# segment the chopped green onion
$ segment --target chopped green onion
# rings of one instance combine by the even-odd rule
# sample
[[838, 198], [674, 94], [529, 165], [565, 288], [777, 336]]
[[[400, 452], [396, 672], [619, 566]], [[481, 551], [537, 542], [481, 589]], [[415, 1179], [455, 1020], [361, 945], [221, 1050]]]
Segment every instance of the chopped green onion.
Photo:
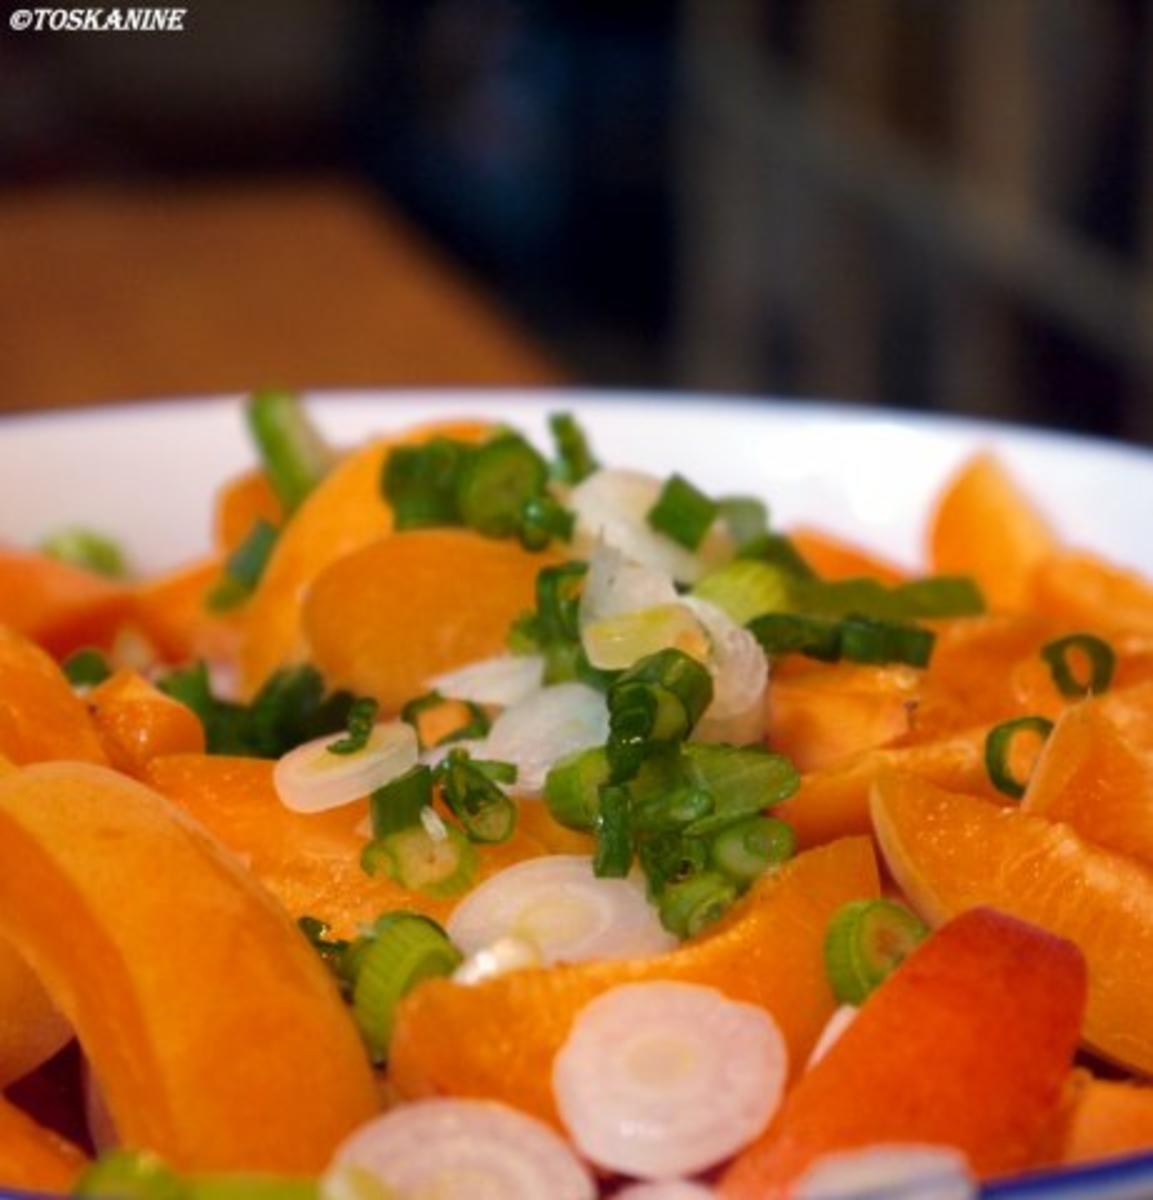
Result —
[[926, 578], [889, 587], [872, 578], [794, 581], [791, 608], [810, 615], [841, 618], [853, 615], [881, 620], [895, 621], [975, 615], [986, 610], [983, 596], [973, 579], [963, 576], [940, 576]]
[[330, 938], [330, 928], [328, 924], [314, 917], [306, 915], [299, 918], [297, 922], [298, 927], [313, 948], [338, 977], [342, 977], [345, 956], [349, 948], [347, 940]]
[[370, 875], [387, 874], [403, 887], [438, 898], [451, 898], [465, 891], [472, 885], [476, 866], [476, 852], [468, 838], [455, 826], [443, 822], [443, 831], [434, 836], [421, 823], [394, 832], [367, 844], [361, 859], [362, 868]]
[[258, 448], [265, 472], [273, 489], [287, 512], [293, 512], [327, 473], [333, 462], [332, 452], [312, 423], [295, 393], [269, 390], [254, 393], [247, 403], [246, 414], [249, 428]]
[[826, 971], [835, 996], [841, 1004], [860, 1005], [904, 960], [928, 934], [927, 926], [904, 906], [889, 900], [881, 899], [849, 902], [836, 912], [829, 925], [824, 946]]
[[386, 924], [380, 923], [358, 963], [357, 975], [353, 988], [353, 1012], [374, 1061], [382, 1061], [387, 1055], [399, 1002], [418, 984], [429, 978], [450, 975], [462, 961], [462, 956], [441, 928], [426, 917], [413, 913], [393, 913]]
[[[244, 731], [245, 736], [258, 754], [265, 757], [278, 758], [290, 748], [309, 740], [312, 735], [311, 718], [320, 712], [324, 703], [324, 681], [318, 672], [309, 665], [278, 670], [260, 689], [249, 708]], [[343, 714], [336, 729], [344, 725]]]
[[422, 810], [432, 807], [434, 794], [432, 769], [425, 765], [418, 764], [372, 793], [369, 800], [370, 815], [374, 838], [381, 839], [405, 829], [420, 825]]
[[571, 754], [555, 763], [545, 779], [544, 799], [553, 818], [567, 828], [589, 832], [594, 829], [599, 811], [599, 790], [611, 777], [605, 748], [598, 746]]
[[721, 497], [717, 502], [718, 512], [725, 524], [738, 550], [767, 535], [769, 527], [769, 515], [765, 504], [755, 497], [741, 496]]
[[610, 730], [607, 752], [614, 780], [623, 781], [633, 777], [653, 747], [686, 739], [714, 697], [712, 679], [704, 666], [678, 649], [668, 648], [642, 659], [610, 685], [607, 696]]
[[500, 775], [509, 764], [498, 763], [484, 764], [472, 761], [467, 751], [457, 748], [451, 751], [437, 769], [436, 776], [441, 785], [444, 800], [460, 822], [471, 841], [489, 844], [504, 842], [511, 836], [516, 826], [517, 808], [495, 781], [491, 772], [484, 769], [486, 765], [497, 768], [495, 774]]
[[520, 516], [519, 534], [522, 545], [528, 550], [537, 551], [547, 548], [554, 538], [567, 542], [572, 540], [575, 527], [575, 514], [563, 507], [557, 500], [546, 492], [528, 498], [524, 503]]
[[718, 505], [681, 475], [673, 474], [665, 484], [656, 502], [646, 516], [649, 526], [690, 550], [696, 551], [718, 514]]
[[758, 559], [783, 570], [792, 577], [799, 580], [815, 579], [817, 574], [796, 548], [791, 539], [782, 534], [767, 533], [752, 540], [739, 548], [738, 555], [743, 558]]
[[1014, 799], [1020, 799], [1025, 795], [1027, 783], [1019, 780], [1013, 775], [1010, 762], [1013, 743], [1020, 734], [1035, 734], [1044, 742], [1053, 730], [1053, 722], [1043, 716], [1027, 716], [1004, 722], [992, 728], [987, 735], [985, 745], [985, 764], [990, 780], [998, 791]]
[[934, 632], [916, 626], [852, 615], [843, 620], [840, 627], [841, 655], [845, 659], [853, 662], [875, 664], [902, 663], [921, 668], [927, 666], [931, 658], [936, 639]]
[[748, 629], [757, 639], [767, 654], [780, 655], [795, 653], [821, 661], [834, 662], [841, 658], [841, 636], [839, 623], [827, 619], [792, 613], [766, 613], [748, 623]]
[[659, 900], [668, 886], [686, 881], [705, 871], [708, 865], [708, 844], [701, 839], [686, 836], [681, 832], [668, 831], [639, 839], [636, 845], [637, 858], [646, 878], [648, 894], [651, 900]]
[[571, 413], [562, 412], [550, 415], [549, 424], [556, 448], [557, 457], [553, 472], [556, 478], [575, 486], [597, 470], [599, 465], [590, 450], [585, 433]]
[[535, 586], [538, 618], [545, 642], [579, 639], [579, 601], [584, 578], [588, 570], [588, 563], [580, 561], [570, 561], [565, 563], [543, 569], [538, 573]]
[[82, 527], [71, 527], [56, 531], [45, 538], [39, 548], [46, 556], [109, 578], [119, 579], [127, 576], [127, 566], [123, 552], [117, 543], [101, 533]]
[[745, 625], [764, 613], [784, 611], [791, 607], [791, 576], [781, 568], [758, 560], [737, 558], [721, 567], [706, 574], [694, 586], [691, 594], [714, 604], [725, 612], [738, 624]]
[[721, 830], [713, 840], [710, 850], [711, 861], [714, 867], [739, 887], [748, 886], [763, 874], [766, 869], [777, 866], [791, 858], [795, 850], [796, 840], [792, 828], [783, 821], [772, 817], [753, 816], [734, 823]]
[[670, 883], [662, 893], [659, 903], [659, 916], [664, 927], [682, 939], [695, 936], [724, 916], [738, 896], [737, 887], [720, 872], [706, 871], [679, 882]]
[[710, 793], [698, 787], [683, 786], [664, 794], [649, 797], [635, 803], [632, 810], [632, 828], [639, 833], [655, 833], [683, 830], [713, 813], [714, 801]]
[[755, 815], [793, 795], [800, 786], [800, 774], [789, 759], [758, 746], [742, 747], [688, 742], [681, 751], [689, 776], [713, 797], [714, 813], [694, 822], [685, 832], [699, 836], [708, 836], [732, 822]]
[[327, 746], [327, 752], [339, 755], [351, 755], [363, 749], [368, 743], [376, 723], [379, 706], [374, 698], [362, 697], [355, 700], [350, 707], [347, 719], [347, 730], [344, 736]]
[[594, 874], [598, 877], [622, 878], [627, 876], [633, 860], [632, 836], [629, 794], [627, 788], [607, 783], [600, 790], [599, 804], [595, 827], [597, 841], [593, 864]]
[[[1089, 633], [1075, 633], [1045, 644], [1041, 650], [1041, 656], [1049, 666], [1054, 684], [1064, 697], [1081, 698], [1107, 691], [1112, 681], [1116, 665], [1116, 655], [1109, 643]], [[1089, 671], [1088, 679], [1083, 683], [1076, 677], [1070, 655], [1071, 651], [1081, 652], [1087, 660]]]
[[488, 733], [491, 723], [483, 707], [472, 702], [452, 701], [446, 699], [434, 690], [405, 703], [400, 712], [400, 719], [410, 725], [416, 732], [422, 750], [428, 748], [421, 737], [420, 718], [425, 712], [432, 711], [446, 704], [463, 704], [468, 714], [466, 721], [457, 728], [442, 736], [435, 744], [442, 746], [456, 741], [482, 738]]
[[74, 686], [96, 686], [111, 676], [112, 672], [106, 657], [101, 651], [91, 648], [84, 648], [72, 654], [62, 663], [61, 668], [69, 682]]
[[545, 491], [548, 475], [547, 464], [534, 448], [517, 433], [500, 434], [476, 450], [463, 461], [457, 482], [456, 501], [461, 518], [467, 526], [488, 537], [506, 537], [519, 532], [525, 502]]
[[984, 595], [975, 580], [968, 576], [936, 576], [911, 581], [896, 586], [892, 593], [895, 618], [926, 619], [977, 615], [986, 611], [987, 606]]
[[394, 447], [386, 458], [382, 475], [382, 493], [392, 508], [395, 528], [400, 531], [439, 526], [458, 526], [463, 523], [457, 499], [458, 485], [465, 464], [473, 452], [473, 446], [441, 436], [421, 444]]
[[255, 589], [266, 567], [279, 536], [278, 528], [259, 518], [253, 525], [243, 542], [234, 550], [225, 563], [222, 578], [207, 596], [206, 605], [211, 611], [227, 611], [241, 604]]

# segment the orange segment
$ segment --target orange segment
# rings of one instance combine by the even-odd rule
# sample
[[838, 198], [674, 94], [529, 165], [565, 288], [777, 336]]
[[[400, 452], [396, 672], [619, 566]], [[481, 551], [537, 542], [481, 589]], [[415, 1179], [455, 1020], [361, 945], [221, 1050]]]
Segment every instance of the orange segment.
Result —
[[866, 839], [849, 839], [803, 854], [771, 878], [759, 882], [748, 898], [715, 930], [669, 954], [645, 960], [581, 964], [520, 971], [471, 987], [433, 979], [414, 990], [401, 1006], [390, 1058], [391, 1083], [405, 1097], [443, 1094], [498, 1099], [558, 1124], [550, 1083], [551, 1063], [581, 1008], [596, 996], [621, 983], [663, 979], [713, 985], [734, 999], [761, 1005], [773, 1014], [786, 1037], [794, 1070], [801, 1066], [834, 1006], [823, 963], [823, 939], [829, 918], [845, 901], [877, 895], [878, 881], [872, 850]]
[[78, 1148], [36, 1122], [14, 1105], [0, 1098], [0, 1187], [33, 1190], [46, 1193], [68, 1193], [89, 1159]]
[[226, 482], [217, 494], [214, 517], [214, 536], [216, 546], [225, 556], [240, 546], [248, 536], [257, 521], [263, 520], [274, 526], [279, 526], [284, 518], [283, 507], [263, 470], [253, 469]]
[[164, 694], [134, 671], [122, 668], [91, 691], [87, 699], [92, 718], [110, 763], [117, 769], [137, 777], [141, 776], [148, 762], [155, 757], [180, 753], [203, 753], [206, 737], [200, 721], [189, 708]]
[[1135, 1084], [1089, 1078], [1076, 1088], [1071, 1107], [1063, 1122], [1059, 1159], [1066, 1163], [1090, 1162], [1098, 1159], [1153, 1149], [1153, 1088]]
[[1116, 566], [1095, 555], [1084, 552], [1068, 551], [1047, 556], [1035, 565], [1031, 581], [1033, 606], [1072, 626], [1096, 631], [1117, 630], [1153, 636], [1153, 583], [1137, 573]]
[[772, 1127], [726, 1172], [719, 1192], [723, 1200], [776, 1200], [822, 1155], [880, 1143], [949, 1145], [964, 1153], [976, 1174], [989, 1177], [1035, 1164], [1060, 1101], [1076, 1045], [1085, 996], [1085, 967], [1080, 954], [1072, 944], [990, 909], [974, 909], [952, 921], [926, 942], [866, 1001], [856, 1019], [824, 1057], [797, 1083]]
[[248, 694], [254, 693], [267, 676], [285, 663], [303, 658], [304, 645], [300, 621], [301, 607], [310, 585], [325, 568], [352, 551], [392, 531], [392, 518], [381, 492], [381, 473], [389, 450], [395, 445], [423, 441], [438, 435], [472, 441], [482, 440], [492, 428], [480, 422], [460, 421], [421, 426], [404, 434], [375, 441], [343, 458], [295, 512], [282, 533], [246, 611], [247, 634], [241, 661], [243, 681]]
[[933, 516], [929, 538], [929, 555], [934, 573], [972, 575], [980, 585], [991, 609], [1021, 609], [1029, 606], [1032, 570], [1057, 547], [1054, 534], [1046, 521], [992, 453], [981, 453], [970, 459], [945, 489]]
[[208, 596], [221, 579], [223, 559], [214, 557], [198, 561], [137, 585], [133, 599], [133, 622], [165, 661], [177, 663], [203, 659], [213, 662], [232, 662], [240, 652], [241, 620], [238, 612], [212, 612], [207, 605]]
[[999, 807], [978, 798], [947, 792], [911, 775], [885, 774], [875, 783], [872, 801], [873, 824], [888, 867], [912, 904], [935, 925], [973, 906], [992, 905], [1074, 941], [1083, 952], [1089, 965], [1090, 992], [1084, 1032], [1085, 1041], [1102, 1054], [1144, 1074], [1153, 1072], [1153, 873], [1130, 859], [1090, 845], [1069, 827], [1020, 810]]
[[842, 579], [864, 577], [872, 578], [889, 585], [898, 584], [908, 578], [908, 573], [888, 561], [845, 540], [809, 527], [799, 527], [790, 531], [789, 536], [798, 551], [820, 577], [828, 579]]
[[153, 1149], [180, 1169], [309, 1172], [323, 1168], [340, 1138], [378, 1110], [376, 1091], [362, 1046], [327, 970], [287, 916], [230, 855], [159, 794], [111, 771], [81, 763], [33, 766], [0, 778], [0, 930], [28, 960], [69, 1019], [95, 1071], [120, 1136], [126, 1145]]
[[[400, 908], [413, 909], [443, 921], [455, 903], [412, 892], [383, 877], [368, 877], [359, 866], [360, 854], [366, 842], [367, 804], [362, 802], [307, 816], [290, 811], [278, 800], [272, 780], [273, 764], [267, 760], [196, 755], [154, 759], [146, 768], [146, 781], [186, 811], [244, 860], [255, 877], [295, 916], [311, 915], [327, 922], [339, 936], [351, 936], [382, 913]], [[543, 853], [543, 847], [531, 836], [519, 830], [507, 843], [478, 848], [478, 876], [482, 878], [520, 860]]]
[[397, 712], [407, 701], [427, 690], [430, 679], [438, 673], [503, 652], [511, 622], [534, 603], [536, 577], [540, 569], [558, 561], [551, 555], [530, 553], [513, 542], [487, 538], [461, 529], [427, 529], [383, 537], [335, 562], [316, 578], [304, 607], [304, 626], [313, 660], [331, 685], [374, 696], [386, 712]]

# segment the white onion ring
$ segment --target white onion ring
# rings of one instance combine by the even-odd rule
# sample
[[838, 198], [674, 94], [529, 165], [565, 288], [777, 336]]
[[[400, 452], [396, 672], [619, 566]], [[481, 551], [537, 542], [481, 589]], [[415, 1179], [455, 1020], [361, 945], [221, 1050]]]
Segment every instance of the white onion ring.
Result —
[[795, 1182], [790, 1193], [794, 1200], [975, 1200], [978, 1191], [964, 1156], [951, 1146], [914, 1144], [884, 1144], [822, 1156]]
[[514, 705], [541, 688], [543, 681], [545, 662], [539, 655], [503, 655], [479, 661], [440, 675], [430, 680], [428, 686], [447, 699], [486, 705], [506, 707]]

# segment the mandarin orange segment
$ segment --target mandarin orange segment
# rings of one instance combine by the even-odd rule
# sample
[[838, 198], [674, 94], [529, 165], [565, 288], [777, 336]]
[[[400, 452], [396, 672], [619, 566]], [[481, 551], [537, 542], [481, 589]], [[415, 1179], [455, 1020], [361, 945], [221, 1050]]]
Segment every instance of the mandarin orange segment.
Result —
[[326, 968], [281, 908], [247, 875], [236, 860], [166, 799], [142, 785], [102, 768], [80, 763], [33, 766], [0, 778], [0, 930], [31, 964], [74, 1028], [93, 1068], [123, 1143], [151, 1148], [179, 1169], [308, 1172], [323, 1168], [340, 1138], [378, 1110], [377, 1092], [358, 1036]]
[[662, 979], [713, 985], [731, 998], [763, 1006], [776, 1018], [788, 1044], [792, 1069], [799, 1070], [835, 1004], [825, 973], [822, 946], [829, 918], [846, 901], [877, 896], [879, 883], [871, 847], [867, 839], [847, 839], [803, 854], [775, 875], [762, 880], [717, 928], [671, 953], [649, 959], [568, 965], [519, 971], [471, 987], [435, 979], [421, 985], [402, 1002], [390, 1055], [390, 1081], [402, 1096], [452, 1095], [498, 1099], [558, 1125], [550, 1082], [552, 1062], [582, 1007], [604, 991], [623, 983]]
[[1057, 541], [1048, 523], [993, 454], [981, 453], [970, 459], [946, 487], [933, 516], [929, 538], [929, 556], [934, 573], [972, 575], [980, 585], [991, 608], [1015, 610], [1030, 607], [1033, 568], [1057, 549]]
[[790, 531], [789, 536], [798, 551], [820, 577], [828, 579], [842, 579], [866, 577], [891, 585], [907, 581], [908, 573], [882, 557], [826, 532], [809, 527], [799, 527]]
[[1125, 1082], [1090, 1078], [1080, 1082], [1074, 1093], [1071, 1104], [1061, 1123], [1061, 1138], [1057, 1153], [1063, 1163], [1080, 1163], [1153, 1149], [1153, 1087]]
[[38, 1123], [15, 1106], [0, 1097], [0, 1177], [4, 1187], [18, 1188], [47, 1193], [60, 1193], [69, 1191], [88, 1162], [87, 1156], [74, 1145]]
[[794, 1087], [772, 1127], [725, 1173], [719, 1192], [723, 1200], [772, 1200], [786, 1196], [792, 1185], [819, 1156], [880, 1143], [949, 1145], [963, 1152], [976, 1174], [985, 1177], [1025, 1168], [1037, 1162], [1059, 1104], [1076, 1046], [1085, 999], [1085, 963], [1073, 944], [996, 911], [977, 908], [957, 917], [915, 951], [864, 1005], [855, 1020], [821, 1060]]
[[198, 561], [145, 581], [137, 586], [133, 594], [132, 622], [155, 648], [161, 658], [169, 662], [181, 663], [196, 659], [227, 663], [235, 660], [239, 652], [241, 637], [241, 620], [239, 612], [215, 612], [209, 607], [208, 598], [222, 578], [223, 558], [212, 557]]
[[284, 529], [245, 613], [246, 635], [241, 659], [242, 677], [247, 694], [253, 694], [271, 673], [284, 664], [301, 659], [305, 649], [301, 625], [301, 608], [311, 584], [324, 569], [351, 552], [392, 531], [392, 514], [381, 493], [381, 474], [389, 450], [396, 445], [419, 442], [438, 436], [480, 442], [490, 431], [492, 426], [471, 420], [430, 424], [371, 443], [343, 457], [296, 511]]
[[[292, 812], [279, 801], [272, 780], [273, 764], [267, 760], [197, 755], [180, 755], [152, 760], [146, 768], [145, 780], [184, 810], [245, 861], [254, 876], [296, 917], [309, 915], [327, 922], [338, 936], [354, 936], [361, 926], [387, 911], [410, 908], [443, 921], [456, 902], [407, 890], [385, 877], [368, 877], [360, 867], [360, 855], [368, 837], [368, 805], [364, 801], [312, 815]], [[506, 844], [478, 847], [478, 879], [519, 861], [545, 852], [534, 837], [519, 829]]]
[[236, 549], [245, 541], [255, 524], [262, 520], [277, 527], [285, 520], [283, 507], [264, 471], [250, 470], [226, 482], [219, 491], [216, 498], [213, 524], [214, 538], [217, 549], [226, 556]]
[[1089, 999], [1083, 1037], [1100, 1054], [1142, 1073], [1153, 1073], [1153, 873], [1136, 861], [1089, 844], [1067, 825], [959, 793], [948, 792], [914, 776], [886, 772], [874, 784], [871, 809], [875, 831], [889, 869], [912, 904], [935, 925], [971, 907], [989, 904], [1074, 941], [1085, 955], [1089, 968]]
[[503, 652], [511, 623], [534, 604], [536, 574], [558, 560], [553, 555], [530, 553], [511, 541], [493, 539], [462, 529], [429, 529], [396, 534], [379, 539], [332, 564], [315, 580], [304, 606], [304, 624], [311, 656], [330, 684], [375, 697], [386, 712], [397, 712], [405, 703], [428, 689], [430, 679], [441, 672]]
[[160, 756], [184, 753], [203, 753], [205, 746], [204, 729], [198, 717], [185, 705], [166, 695], [134, 671], [123, 668], [91, 690], [86, 702], [111, 766], [140, 778], [149, 760]]
[[1035, 564], [1031, 579], [1031, 601], [1033, 606], [1072, 626], [1097, 631], [1121, 631], [1153, 636], [1153, 585], [1148, 578], [1086, 552], [1068, 551], [1052, 554]]
[[1116, 688], [1095, 699], [1102, 711], [1116, 727], [1120, 735], [1136, 749], [1142, 752], [1153, 753], [1153, 682], [1146, 682], [1122, 689]]

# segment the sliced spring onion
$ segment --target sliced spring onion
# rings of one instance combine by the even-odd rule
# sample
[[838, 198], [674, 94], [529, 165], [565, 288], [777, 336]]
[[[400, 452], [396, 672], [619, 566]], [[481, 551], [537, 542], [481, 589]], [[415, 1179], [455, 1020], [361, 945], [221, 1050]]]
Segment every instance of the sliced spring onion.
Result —
[[401, 999], [419, 983], [429, 978], [450, 975], [461, 964], [462, 956], [442, 929], [426, 917], [410, 913], [392, 913], [387, 924], [379, 923], [358, 961], [352, 996], [354, 1015], [372, 1057], [378, 1062], [386, 1058], [394, 1026], [396, 1009]]
[[491, 945], [483, 947], [469, 956], [454, 972], [452, 977], [454, 982], [471, 985], [508, 974], [515, 971], [543, 965], [540, 953], [536, 946], [523, 937], [509, 935], [498, 938]]
[[609, 781], [610, 771], [606, 752], [603, 746], [595, 746], [566, 756], [554, 764], [545, 780], [544, 799], [553, 818], [567, 828], [589, 832], [594, 831], [599, 810], [599, 789]]
[[92, 687], [98, 685], [111, 676], [112, 671], [106, 657], [101, 651], [91, 648], [86, 648], [77, 651], [63, 661], [61, 668], [69, 682], [75, 687]]
[[250, 752], [265, 757], [279, 757], [294, 747], [320, 735], [335, 733], [344, 727], [352, 698], [348, 693], [334, 693], [326, 696], [324, 680], [314, 668], [307, 664], [276, 671], [263, 686], [243, 714], [240, 733]]
[[260, 454], [264, 470], [273, 489], [287, 512], [293, 512], [327, 473], [334, 460], [333, 453], [312, 423], [296, 395], [285, 391], [266, 390], [251, 395], [246, 408], [248, 426]]
[[752, 620], [748, 627], [768, 655], [800, 654], [820, 661], [835, 662], [841, 657], [841, 640], [839, 623], [828, 619], [792, 613], [765, 613]]
[[580, 1153], [602, 1168], [644, 1179], [668, 1179], [700, 1172], [731, 1156], [765, 1129], [781, 1102], [788, 1073], [788, 1050], [775, 1020], [760, 1007], [730, 1000], [716, 989], [688, 983], [659, 981], [617, 985], [582, 1008], [554, 1061], [552, 1086], [561, 1119]]
[[394, 1108], [357, 1129], [336, 1149], [335, 1162], [339, 1166], [355, 1165], [371, 1171], [396, 1197], [435, 1197], [439, 1200], [480, 1200], [483, 1196], [510, 1200], [595, 1200], [597, 1189], [592, 1176], [561, 1137], [542, 1122], [500, 1103], [469, 1099], [425, 1099]]
[[754, 816], [735, 823], [720, 831], [713, 839], [710, 850], [711, 863], [723, 875], [742, 888], [752, 883], [768, 869], [779, 866], [790, 858], [795, 851], [796, 841], [792, 828], [777, 818]]
[[419, 445], [395, 446], [387, 456], [381, 478], [381, 491], [393, 510], [395, 528], [400, 531], [437, 526], [456, 526], [463, 523], [457, 499], [458, 482], [465, 464], [473, 451], [473, 447], [450, 438], [437, 437]]
[[579, 602], [579, 623], [582, 630], [594, 622], [677, 603], [679, 596], [672, 577], [667, 571], [632, 560], [618, 549], [600, 540], [592, 549]]
[[245, 538], [226, 560], [222, 577], [208, 595], [206, 605], [211, 611], [227, 611], [240, 605], [253, 592], [262, 576], [279, 537], [279, 528], [259, 518], [252, 526]]
[[[436, 745], [440, 747], [485, 736], [489, 731], [491, 723], [485, 710], [479, 705], [471, 701], [461, 701], [466, 707], [467, 719], [449, 733], [442, 735]], [[428, 749], [421, 734], [421, 718], [427, 712], [435, 711], [451, 701], [434, 689], [404, 704], [399, 714], [400, 720], [413, 727], [422, 750]]]
[[330, 936], [330, 928], [325, 922], [307, 915], [299, 918], [296, 925], [322, 959], [337, 975], [341, 973], [345, 955], [349, 947], [349, 943], [342, 939], [335, 939]]
[[416, 765], [419, 751], [414, 731], [401, 721], [373, 726], [363, 748], [347, 754], [331, 754], [331, 737], [323, 737], [304, 744], [279, 759], [274, 770], [273, 779], [278, 796], [286, 808], [299, 813], [315, 813], [338, 807], [366, 797]]
[[506, 707], [516, 704], [539, 689], [543, 685], [544, 659], [537, 655], [513, 655], [509, 654], [482, 660], [437, 676], [429, 682], [434, 691], [445, 699]]
[[852, 615], [843, 619], [840, 626], [841, 654], [844, 659], [854, 662], [876, 664], [903, 663], [920, 668], [927, 666], [931, 658], [935, 642], [935, 633], [916, 626]]
[[608, 756], [615, 780], [625, 780], [635, 775], [644, 759], [654, 746], [684, 740], [713, 700], [713, 681], [707, 669], [683, 652], [668, 648], [643, 659], [612, 683], [607, 694], [609, 725]]
[[581, 482], [598, 469], [598, 464], [591, 451], [585, 433], [572, 414], [565, 412], [550, 414], [549, 426], [556, 447], [556, 459], [553, 470], [555, 477], [563, 482], [575, 485]]
[[812, 616], [845, 617], [853, 614], [879, 620], [898, 621], [976, 615], [985, 611], [984, 597], [974, 580], [967, 576], [936, 576], [916, 580], [889, 587], [872, 578], [795, 581], [791, 596], [793, 607]]
[[[1054, 684], [1064, 697], [1081, 698], [1107, 691], [1112, 681], [1116, 666], [1116, 654], [1107, 641], [1088, 633], [1075, 633], [1045, 644], [1041, 650], [1041, 656], [1049, 666]], [[1074, 663], [1077, 655], [1083, 656], [1088, 667], [1088, 678], [1083, 681], [1077, 678]]]
[[432, 833], [423, 823], [395, 831], [369, 843], [362, 854], [361, 865], [369, 875], [387, 874], [403, 887], [437, 898], [450, 898], [460, 895], [472, 886], [476, 869], [476, 852], [471, 842], [457, 827], [439, 822]]
[[860, 1010], [856, 1006], [844, 1004], [837, 1007], [829, 1018], [817, 1039], [806, 1063], [805, 1069], [809, 1070], [825, 1057], [852, 1023]]
[[800, 774], [789, 759], [759, 747], [716, 746], [689, 743], [681, 751], [689, 776], [713, 797], [714, 813], [695, 822], [685, 831], [693, 835], [709, 836], [729, 824], [746, 817], [753, 816], [793, 795], [800, 785]]
[[660, 919], [664, 927], [681, 939], [694, 937], [724, 916], [738, 897], [738, 888], [727, 876], [715, 871], [705, 871], [693, 875], [683, 881], [669, 883], [660, 895], [659, 906]]
[[709, 573], [699, 580], [692, 589], [693, 596], [708, 601], [723, 611], [739, 625], [746, 625], [755, 618], [765, 613], [785, 611], [791, 607], [791, 576], [780, 567], [759, 560], [738, 558]]
[[713, 697], [702, 716], [711, 722], [726, 722], [751, 711], [763, 714], [765, 694], [768, 682], [768, 663], [757, 639], [722, 610], [708, 601], [690, 596], [684, 602], [705, 629], [709, 643], [707, 666], [712, 678]]
[[[440, 783], [444, 800], [460, 822], [470, 840], [487, 844], [505, 842], [515, 832], [517, 809], [482, 763], [473, 761], [468, 751], [458, 748], [452, 750], [437, 768], [437, 778]], [[509, 772], [515, 780], [515, 769]], [[508, 764], [492, 764], [501, 768]]]
[[922, 1200], [976, 1200], [980, 1189], [970, 1172], [964, 1155], [953, 1147], [942, 1145], [890, 1143], [827, 1154], [818, 1158], [791, 1187], [790, 1196], [795, 1200], [857, 1200], [886, 1197]]
[[904, 906], [893, 901], [881, 899], [850, 902], [839, 909], [830, 922], [824, 944], [825, 967], [834, 993], [839, 1003], [859, 1006], [929, 934], [923, 922]]
[[792, 577], [799, 580], [816, 578], [816, 573], [796, 548], [792, 541], [786, 535], [769, 532], [742, 545], [738, 553], [741, 558], [758, 559], [783, 570]]
[[118, 579], [126, 577], [128, 570], [124, 554], [118, 543], [105, 535], [93, 530], [81, 527], [69, 527], [50, 534], [40, 544], [40, 551], [49, 557], [109, 578]]
[[366, 748], [375, 727], [379, 706], [377, 700], [367, 697], [362, 697], [355, 700], [350, 707], [346, 722], [346, 734], [328, 745], [329, 754], [348, 755], [356, 753]]
[[522, 504], [519, 523], [519, 535], [522, 546], [531, 551], [544, 550], [555, 539], [566, 542], [572, 541], [575, 530], [575, 515], [564, 507], [553, 497], [546, 492], [530, 497]]
[[690, 551], [696, 551], [718, 514], [718, 505], [681, 475], [673, 474], [665, 483], [658, 498], [647, 514], [647, 520], [650, 527], [664, 534]]
[[754, 542], [768, 533], [769, 525], [769, 515], [767, 507], [760, 499], [748, 496], [727, 496], [717, 500], [718, 513], [725, 524], [739, 553], [742, 547]]
[[593, 861], [593, 871], [597, 878], [623, 878], [627, 876], [633, 860], [633, 852], [630, 799], [627, 789], [608, 782], [600, 790], [598, 810], [595, 823], [596, 849]]
[[711, 814], [714, 807], [713, 797], [705, 790], [689, 785], [683, 785], [657, 795], [652, 795], [634, 802], [631, 812], [631, 828], [641, 834], [680, 831]]
[[485, 536], [501, 538], [513, 535], [521, 529], [523, 509], [527, 501], [543, 492], [548, 478], [547, 464], [535, 449], [519, 434], [503, 432], [476, 449], [464, 459], [457, 479], [456, 502], [463, 523]]
[[[708, 845], [704, 840], [686, 835], [681, 831], [668, 831], [637, 839], [636, 853], [647, 883], [648, 894], [651, 900], [659, 901], [671, 885], [689, 881], [706, 871], [708, 866]], [[682, 925], [678, 918], [678, 926]]]
[[373, 837], [380, 838], [420, 824], [422, 811], [433, 806], [433, 773], [427, 765], [419, 764], [372, 792], [369, 803]]
[[1019, 780], [1013, 773], [1011, 762], [1014, 743], [1021, 734], [1032, 735], [1044, 742], [1053, 730], [1053, 721], [1037, 715], [1019, 718], [1001, 723], [990, 730], [985, 740], [985, 766], [991, 782], [1003, 794], [1015, 799], [1020, 799], [1026, 794], [1027, 781]]
[[588, 856], [551, 855], [515, 864], [481, 882], [453, 909], [446, 926], [453, 943], [470, 956], [506, 937], [517, 937], [534, 946], [545, 964], [642, 957], [665, 953], [677, 943], [661, 927], [638, 879], [598, 879], [593, 875], [592, 861]]

